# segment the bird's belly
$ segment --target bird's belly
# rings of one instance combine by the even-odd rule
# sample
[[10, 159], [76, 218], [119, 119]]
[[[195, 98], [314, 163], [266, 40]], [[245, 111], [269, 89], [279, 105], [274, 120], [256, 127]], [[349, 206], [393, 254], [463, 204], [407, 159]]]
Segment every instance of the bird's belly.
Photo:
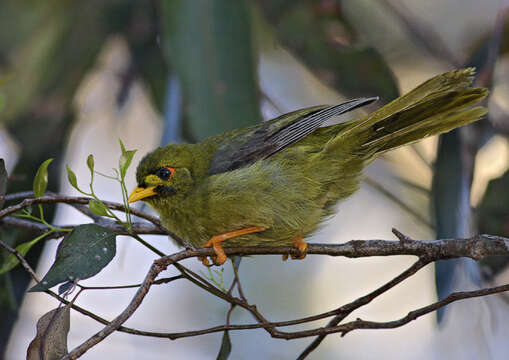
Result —
[[[223, 247], [264, 246], [287, 246], [291, 245], [293, 239], [299, 236], [308, 237], [317, 229], [324, 216], [322, 209], [313, 208], [302, 209], [302, 205], [298, 210], [293, 213], [287, 221], [283, 221], [283, 217], [287, 217], [290, 215], [277, 214], [260, 219], [260, 216], [253, 216], [256, 220], [251, 221], [246, 219], [239, 223], [235, 216], [217, 218], [213, 220], [215, 226], [210, 226], [209, 219], [197, 218], [191, 219], [184, 216], [176, 216], [166, 219], [162, 219], [164, 226], [171, 230], [182, 239], [184, 246], [192, 248], [199, 248], [213, 236], [219, 234], [242, 229], [247, 227], [256, 226], [266, 227], [266, 230], [255, 233], [239, 236], [229, 239], [223, 243]], [[296, 217], [297, 213], [302, 215]]]

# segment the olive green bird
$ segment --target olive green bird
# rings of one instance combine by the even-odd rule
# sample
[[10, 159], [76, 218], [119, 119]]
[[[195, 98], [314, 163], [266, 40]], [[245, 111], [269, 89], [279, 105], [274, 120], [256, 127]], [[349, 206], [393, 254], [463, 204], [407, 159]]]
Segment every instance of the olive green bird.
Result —
[[[483, 107], [470, 107], [481, 101], [488, 93], [484, 88], [470, 88], [475, 69], [469, 68], [449, 72], [432, 78], [408, 93], [363, 118], [326, 127], [320, 127], [329, 118], [373, 102], [377, 98], [362, 98], [331, 106], [316, 106], [292, 112], [248, 128], [238, 129], [208, 138], [198, 144], [172, 144], [155, 150], [144, 157], [137, 169], [137, 187], [128, 198], [131, 203], [143, 199], [159, 213], [163, 225], [178, 235], [188, 248], [213, 247], [216, 255], [213, 259], [217, 266], [227, 261], [223, 247], [250, 246], [295, 246], [299, 251], [299, 259], [306, 256], [307, 243], [303, 240], [311, 235], [323, 221], [335, 213], [335, 205], [355, 192], [359, 187], [364, 167], [382, 153], [436, 134], [443, 133], [478, 120], [487, 112]], [[201, 259], [205, 265], [209, 265], [208, 259]]]

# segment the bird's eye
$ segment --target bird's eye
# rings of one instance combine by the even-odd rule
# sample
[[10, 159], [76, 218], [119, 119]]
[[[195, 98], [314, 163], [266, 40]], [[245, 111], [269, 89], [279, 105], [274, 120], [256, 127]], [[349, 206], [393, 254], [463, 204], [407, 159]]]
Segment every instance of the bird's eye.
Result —
[[158, 169], [155, 173], [156, 176], [165, 181], [169, 180], [173, 175], [175, 171], [175, 168], [171, 167], [165, 167]]

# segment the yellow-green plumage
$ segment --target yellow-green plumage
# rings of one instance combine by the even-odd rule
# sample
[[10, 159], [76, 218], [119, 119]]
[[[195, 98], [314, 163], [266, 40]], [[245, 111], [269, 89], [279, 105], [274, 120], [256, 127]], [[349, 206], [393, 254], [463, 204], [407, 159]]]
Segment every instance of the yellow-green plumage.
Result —
[[[265, 227], [265, 231], [233, 238], [224, 242], [222, 246], [290, 245], [296, 236], [309, 236], [327, 216], [333, 214], [336, 203], [352, 194], [358, 189], [364, 167], [382, 153], [429, 136], [445, 132], [480, 119], [487, 112], [483, 107], [468, 108], [487, 96], [487, 90], [468, 88], [472, 82], [473, 69], [462, 69], [437, 76], [364, 118], [314, 130], [311, 134], [275, 152], [264, 143], [265, 139], [283, 138], [290, 124], [298, 124], [302, 119], [329, 107], [321, 106], [300, 110], [250, 128], [235, 130], [209, 138], [198, 144], [170, 145], [156, 149], [142, 160], [137, 169], [137, 180], [140, 188], [156, 186], [158, 194], [144, 199], [159, 213], [163, 224], [184, 240], [187, 247], [200, 247], [214, 235], [253, 226]], [[166, 182], [154, 174], [157, 170], [167, 166], [175, 168], [175, 173]]]

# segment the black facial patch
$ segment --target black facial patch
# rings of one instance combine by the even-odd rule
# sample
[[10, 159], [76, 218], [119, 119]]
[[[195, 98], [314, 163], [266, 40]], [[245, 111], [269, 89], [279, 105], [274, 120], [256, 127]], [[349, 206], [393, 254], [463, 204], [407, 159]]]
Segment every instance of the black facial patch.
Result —
[[174, 195], [177, 193], [176, 189], [170, 186], [166, 186], [160, 185], [155, 188], [155, 192], [159, 194], [157, 195], [163, 196], [167, 196]]

